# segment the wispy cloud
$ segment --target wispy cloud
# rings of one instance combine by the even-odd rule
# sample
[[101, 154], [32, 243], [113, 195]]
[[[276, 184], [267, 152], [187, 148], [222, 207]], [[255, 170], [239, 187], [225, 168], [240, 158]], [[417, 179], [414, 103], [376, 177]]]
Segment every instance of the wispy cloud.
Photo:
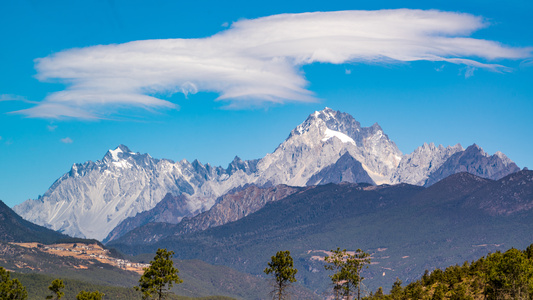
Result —
[[177, 105], [158, 96], [179, 93], [190, 95], [202, 90], [219, 94], [218, 100], [228, 100], [230, 106], [253, 102], [316, 101], [313, 93], [306, 89], [308, 83], [300, 67], [317, 62], [335, 64], [350, 63], [390, 63], [416, 61], [438, 61], [495, 71], [505, 71], [507, 67], [489, 62], [498, 59], [518, 59], [531, 57], [531, 49], [508, 47], [494, 41], [470, 38], [471, 33], [488, 25], [481, 17], [458, 13], [401, 9], [397, 10], [324, 12], [278, 15], [235, 22], [227, 29], [208, 38], [187, 39], [148, 40], [67, 50], [36, 60], [37, 78], [42, 81], [58, 80], [68, 85], [65, 90], [52, 93], [36, 106], [18, 112], [30, 117], [53, 118], [65, 117], [82, 118], [101, 118], [123, 107], [139, 107], [149, 109], [172, 109]]
[[0, 94], [0, 101], [21, 101], [28, 102], [28, 100], [24, 97], [19, 95], [7, 94]]
[[528, 68], [533, 66], [533, 59], [529, 59], [522, 61], [520, 64], [520, 68]]
[[67, 137], [64, 138], [60, 140], [62, 143], [69, 144], [73, 143], [73, 140], [71, 138]]
[[56, 125], [47, 125], [47, 129], [51, 132], [55, 131], [55, 128], [56, 130], [58, 126]]

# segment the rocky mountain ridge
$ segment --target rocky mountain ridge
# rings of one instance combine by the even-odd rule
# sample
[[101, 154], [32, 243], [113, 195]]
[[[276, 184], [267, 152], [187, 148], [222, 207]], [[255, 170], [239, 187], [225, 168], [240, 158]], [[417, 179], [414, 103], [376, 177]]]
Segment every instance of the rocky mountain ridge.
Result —
[[[323, 255], [330, 249], [342, 247], [352, 251], [359, 248], [372, 255], [372, 264], [364, 273], [373, 291], [379, 286], [390, 287], [397, 278], [404, 278], [407, 283], [423, 274], [425, 269], [441, 268], [471, 260], [489, 252], [504, 251], [512, 247], [523, 248], [530, 244], [533, 228], [533, 171], [524, 170], [509, 175], [499, 180], [486, 179], [464, 172], [452, 175], [427, 188], [406, 184], [371, 186], [367, 184], [344, 183], [315, 186], [276, 201], [270, 202], [261, 209], [238, 220], [201, 231], [182, 233], [179, 224], [170, 226], [162, 223], [151, 223], [136, 229], [107, 245], [132, 254], [151, 252], [158, 248], [172, 248], [180, 258], [196, 259], [229, 266], [259, 276], [264, 268], [264, 262], [279, 249], [290, 249], [303, 284], [317, 290], [330, 288], [324, 280], [328, 275], [315, 255]], [[162, 238], [153, 239], [154, 235]]]
[[[122, 237], [130, 231], [142, 226], [159, 226], [160, 223], [167, 229], [149, 237], [151, 242], [159, 240], [171, 235], [180, 235], [205, 230], [209, 228], [223, 225], [243, 218], [250, 214], [255, 212], [264, 207], [267, 203], [283, 199], [293, 194], [298, 193], [314, 188], [314, 186], [304, 187], [292, 187], [285, 185], [281, 185], [261, 188], [254, 185], [250, 185], [245, 188], [231, 191], [218, 198], [215, 204], [207, 211], [192, 217], [186, 217], [180, 222], [165, 222], [158, 213], [152, 214], [151, 212], [162, 206], [168, 207], [167, 203], [175, 201], [176, 197], [168, 195], [153, 209], [147, 212], [140, 213], [134, 217], [126, 219], [109, 234], [103, 242], [107, 243]], [[147, 215], [154, 217], [147, 219]]]
[[254, 185], [265, 187], [280, 185], [301, 186], [345, 181], [384, 184], [408, 183], [427, 186], [455, 172], [466, 171], [495, 180], [520, 169], [501, 152], [489, 157], [479, 147], [465, 150], [459, 145], [445, 148], [425, 144], [410, 154], [404, 156], [377, 123], [369, 127], [362, 127], [351, 115], [327, 108], [312, 114], [292, 131], [287, 139], [278, 146], [275, 151], [258, 160], [244, 161], [237, 157], [225, 168], [203, 164], [196, 160], [191, 163], [185, 160], [177, 162], [164, 159], [154, 159], [148, 154], [135, 153], [122, 145], [106, 153], [102, 160], [73, 165], [72, 169], [55, 182], [41, 198], [27, 201], [14, 207], [15, 211], [27, 220], [73, 236], [103, 239], [118, 225], [127, 218], [152, 209], [169, 193], [173, 196], [183, 196], [182, 207], [174, 215], [176, 223], [186, 216], [196, 215], [213, 207], [217, 198], [236, 188]]

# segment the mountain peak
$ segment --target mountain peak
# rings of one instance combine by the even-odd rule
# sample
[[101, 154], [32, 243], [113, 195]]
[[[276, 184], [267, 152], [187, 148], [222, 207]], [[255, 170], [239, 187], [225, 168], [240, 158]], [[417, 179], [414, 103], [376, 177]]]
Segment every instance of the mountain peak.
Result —
[[505, 165], [509, 165], [509, 164], [513, 163], [511, 159], [510, 159], [503, 153], [499, 151], [497, 151], [494, 155], [501, 159], [502, 161]]
[[336, 117], [337, 114], [341, 112], [340, 111], [336, 111], [328, 107], [325, 107], [323, 110], [319, 111], [315, 111], [312, 115], [317, 118], [320, 118], [324, 120], [328, 120]]
[[465, 151], [467, 153], [478, 153], [482, 155], [482, 156], [489, 157], [489, 156], [481, 147], [474, 143], [475, 144], [470, 145]]
[[377, 122], [375, 123], [370, 127], [371, 131], [375, 133], [375, 132], [382, 131], [383, 131], [383, 130], [380, 125]]
[[121, 144], [114, 149], [115, 150], [109, 149], [104, 157], [104, 160], [118, 161], [124, 152], [125, 153], [132, 153], [130, 149], [126, 146], [122, 144]]
[[115, 150], [115, 151], [120, 150], [123, 152], [132, 152], [128, 147], [122, 144], [120, 144]]

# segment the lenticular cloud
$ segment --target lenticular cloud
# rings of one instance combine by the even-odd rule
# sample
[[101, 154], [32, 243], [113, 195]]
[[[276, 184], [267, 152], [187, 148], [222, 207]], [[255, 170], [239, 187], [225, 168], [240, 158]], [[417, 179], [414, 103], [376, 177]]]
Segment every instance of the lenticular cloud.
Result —
[[37, 78], [42, 81], [59, 80], [68, 85], [65, 90], [51, 94], [36, 106], [20, 112], [31, 117], [53, 118], [57, 117], [98, 118], [106, 115], [110, 108], [124, 107], [159, 108], [174, 108], [174, 103], [152, 96], [179, 92], [188, 95], [201, 91], [218, 92], [219, 97], [234, 104], [246, 101], [280, 102], [291, 101], [314, 101], [314, 96], [306, 87], [307, 83], [301, 71], [301, 66], [315, 62], [336, 64], [347, 63], [388, 63], [424, 60], [429, 61], [441, 61], [497, 71], [505, 70], [504, 66], [487, 62], [498, 59], [519, 59], [531, 56], [531, 49], [506, 47], [496, 42], [467, 37], [473, 32], [486, 26], [482, 18], [466, 14], [444, 12], [401, 9], [397, 10], [323, 12], [295, 14], [285, 14], [235, 22], [230, 28], [210, 37], [199, 39], [180, 39], [148, 40], [67, 50], [36, 60]]

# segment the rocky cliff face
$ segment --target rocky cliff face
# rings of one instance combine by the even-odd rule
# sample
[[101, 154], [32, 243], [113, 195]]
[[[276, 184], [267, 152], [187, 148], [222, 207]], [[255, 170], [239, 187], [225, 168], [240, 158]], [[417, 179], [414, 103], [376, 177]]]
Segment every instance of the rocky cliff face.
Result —
[[114, 150], [109, 150], [102, 160], [73, 165], [71, 170], [56, 181], [42, 197], [36, 200], [29, 200], [14, 207], [15, 211], [27, 220], [73, 236], [95, 238], [101, 240], [125, 218], [134, 216], [138, 213], [152, 209], [168, 193], [175, 195], [187, 195], [198, 194], [202, 197], [188, 199], [186, 206], [187, 212], [200, 212], [210, 207], [218, 193], [210, 188], [206, 183], [220, 178], [225, 169], [200, 164], [197, 160], [192, 163], [185, 161], [175, 163], [169, 160], [154, 159], [147, 154], [134, 153], [122, 145]]
[[199, 213], [188, 206], [189, 201], [187, 195], [183, 194], [176, 196], [169, 193], [152, 209], [139, 213], [133, 217], [129, 217], [119, 223], [109, 234], [103, 241], [105, 243], [121, 236], [133, 229], [144, 225], [151, 222], [161, 222], [173, 224], [177, 224], [185, 217], [190, 217]]
[[403, 156], [401, 162], [391, 178], [391, 183], [407, 183], [417, 185], [423, 185], [430, 174], [432, 174], [445, 162], [454, 154], [458, 152], [464, 151], [463, 147], [459, 144], [453, 146], [443, 147], [442, 145], [436, 146], [432, 143], [429, 144], [425, 143], [416, 149], [411, 153]]
[[[116, 239], [124, 239], [125, 234], [134, 239], [142, 236], [142, 240], [135, 241], [131, 239], [130, 243], [153, 243], [172, 235], [176, 236], [205, 230], [214, 227], [220, 226], [243, 218], [261, 209], [268, 203], [283, 199], [291, 195], [307, 191], [314, 188], [316, 186], [304, 187], [292, 187], [285, 185], [261, 188], [254, 185], [250, 185], [245, 188], [233, 190], [218, 198], [214, 206], [209, 210], [193, 217], [187, 217], [177, 224], [163, 223], [146, 223], [136, 227], [140, 228], [129, 231], [132, 232], [141, 231], [133, 235], [126, 232], [117, 233], [114, 229], [106, 239], [106, 243], [109, 242], [113, 243]], [[139, 223], [138, 220], [142, 218], [143, 213], [133, 218], [129, 218], [122, 222], [117, 228], [124, 228], [123, 224], [130, 223]], [[149, 236], [143, 233], [150, 232]]]
[[[257, 178], [254, 182], [260, 185], [269, 182], [273, 184], [285, 184], [299, 186], [305, 185], [311, 177], [325, 168], [336, 163], [345, 153], [349, 153], [353, 158], [359, 162], [366, 173], [376, 183], [388, 183], [391, 175], [400, 162], [402, 154], [377, 123], [370, 127], [364, 128], [350, 115], [327, 108], [309, 116], [305, 122], [295, 128], [288, 137], [273, 153], [269, 154], [259, 161]], [[318, 181], [314, 178], [314, 182]]]
[[500, 152], [491, 156], [485, 153], [478, 145], [474, 144], [463, 151], [459, 151], [453, 154], [434, 171], [428, 175], [425, 181], [420, 181], [424, 186], [429, 186], [448, 176], [461, 172], [466, 172], [485, 178], [496, 180], [501, 178], [509, 174], [517, 172], [520, 170], [517, 165]]
[[[147, 154], [134, 153], [122, 145], [106, 153], [102, 160], [73, 165], [72, 169], [55, 182], [40, 199], [26, 201], [13, 209], [27, 220], [73, 236], [103, 239], [123, 220], [152, 209], [168, 194], [175, 197], [181, 196], [180, 207], [170, 214], [165, 222], [178, 223], [183, 217], [195, 215], [212, 207], [216, 199], [233, 189], [253, 185], [267, 187], [279, 185], [302, 186], [346, 181], [379, 184], [409, 183], [428, 186], [451, 174], [464, 171], [495, 180], [518, 170], [517, 166], [500, 152], [489, 157], [477, 146], [464, 149], [459, 145], [446, 147], [425, 144], [410, 154], [404, 156], [377, 123], [369, 127], [362, 127], [351, 115], [327, 108], [312, 114], [292, 131], [287, 139], [278, 146], [275, 151], [258, 160], [243, 161], [236, 156], [226, 169], [201, 163], [196, 160], [191, 163], [185, 160], [179, 162], [163, 159], [155, 159]], [[155, 211], [139, 219], [159, 220]], [[134, 223], [122, 229], [130, 228]]]

